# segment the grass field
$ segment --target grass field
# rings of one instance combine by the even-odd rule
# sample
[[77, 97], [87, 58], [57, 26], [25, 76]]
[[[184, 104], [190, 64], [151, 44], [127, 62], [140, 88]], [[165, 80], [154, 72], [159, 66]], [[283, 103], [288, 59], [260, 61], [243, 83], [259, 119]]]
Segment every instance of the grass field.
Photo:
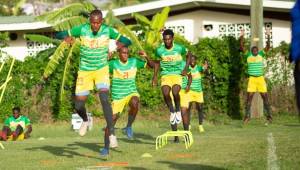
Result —
[[[159, 150], [155, 150], [155, 137], [169, 129], [168, 120], [162, 121], [154, 120], [138, 119], [134, 125], [135, 139], [129, 141], [119, 128], [116, 132], [119, 139], [119, 148], [112, 151], [107, 161], [99, 156], [99, 148], [103, 146], [103, 133], [101, 130], [103, 122], [98, 122], [96, 126], [84, 137], [80, 137], [74, 132], [67, 123], [43, 124], [35, 124], [32, 138], [24, 141], [8, 142], [2, 142], [5, 147], [5, 150], [0, 149], [0, 170], [31, 169], [128, 169], [137, 170], [154, 169], [158, 170], [171, 169], [179, 170], [182, 169], [188, 170], [209, 169], [277, 169], [300, 169], [300, 126], [297, 117], [277, 117], [272, 125], [264, 126], [264, 120], [253, 120], [246, 126], [242, 125], [240, 121], [232, 121], [225, 125], [214, 125], [207, 123], [205, 125], [205, 133], [199, 134], [196, 128], [196, 121], [194, 121], [192, 130], [195, 142], [189, 150], [186, 150], [183, 143], [175, 144], [171, 142], [163, 148]], [[122, 128], [125, 124], [125, 120], [118, 122], [117, 127]], [[145, 153], [150, 153], [152, 157], [144, 158], [140, 156]], [[43, 140], [39, 140], [40, 137], [46, 138]]]

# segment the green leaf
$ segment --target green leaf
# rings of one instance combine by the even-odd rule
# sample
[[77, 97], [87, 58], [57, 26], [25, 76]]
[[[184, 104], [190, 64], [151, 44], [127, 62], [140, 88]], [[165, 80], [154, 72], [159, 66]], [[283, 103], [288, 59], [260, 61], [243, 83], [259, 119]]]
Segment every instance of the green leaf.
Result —
[[151, 21], [146, 17], [138, 13], [133, 13], [132, 15], [139, 24], [144, 25], [149, 25], [150, 26], [151, 25]]
[[80, 44], [79, 40], [76, 39], [68, 53], [68, 56], [67, 56], [64, 68], [63, 76], [60, 90], [60, 101], [62, 101], [64, 93], [64, 89], [65, 83], [67, 76], [67, 75], [69, 71], [71, 57], [75, 54], [79, 54], [80, 50]]
[[69, 46], [64, 40], [57, 48], [53, 55], [51, 57], [50, 55], [50, 60], [47, 65], [44, 71], [43, 77], [48, 78], [55, 70], [64, 56], [64, 54], [65, 50], [69, 48]]
[[72, 16], [74, 17], [70, 17], [60, 21], [54, 24], [54, 29], [57, 31], [62, 31], [71, 29], [72, 27], [80, 25], [88, 22], [88, 19], [84, 17], [80, 16]]
[[32, 41], [43, 43], [50, 43], [55, 45], [58, 46], [61, 42], [60, 40], [54, 39], [48, 37], [43, 35], [31, 34], [25, 34], [24, 37], [26, 39], [28, 39]]

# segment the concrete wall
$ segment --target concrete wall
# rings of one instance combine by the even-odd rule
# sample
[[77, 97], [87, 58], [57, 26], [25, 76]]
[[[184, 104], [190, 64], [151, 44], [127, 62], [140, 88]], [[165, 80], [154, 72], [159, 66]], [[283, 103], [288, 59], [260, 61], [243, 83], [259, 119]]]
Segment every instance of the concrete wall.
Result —
[[[182, 25], [186, 28], [183, 34], [190, 42], [196, 43], [200, 38], [207, 37], [217, 37], [220, 35], [219, 28], [220, 25], [233, 24], [243, 24], [250, 23], [250, 16], [241, 15], [237, 14], [231, 14], [222, 12], [218, 12], [206, 10], [200, 10], [191, 12], [177, 15], [169, 17], [169, 18], [166, 24], [167, 27], [181, 26]], [[290, 42], [291, 36], [291, 32], [290, 27], [291, 23], [289, 21], [285, 21], [274, 19], [265, 18], [264, 21], [265, 23], [272, 22], [273, 46], [277, 47], [282, 41]], [[212, 31], [207, 31], [204, 29], [204, 25], [212, 25], [213, 27]], [[235, 33], [238, 38], [239, 35], [239, 31]], [[249, 32], [250, 34], [250, 29]]]

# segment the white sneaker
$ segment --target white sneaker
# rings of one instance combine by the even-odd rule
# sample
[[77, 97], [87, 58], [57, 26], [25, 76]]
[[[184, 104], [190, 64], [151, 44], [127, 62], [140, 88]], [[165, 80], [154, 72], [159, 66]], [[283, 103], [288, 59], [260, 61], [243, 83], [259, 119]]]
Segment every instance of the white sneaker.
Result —
[[179, 111], [180, 112], [176, 112], [175, 117], [176, 118], [175, 121], [177, 124], [181, 123], [182, 119], [181, 112]]
[[176, 122], [176, 113], [172, 113], [171, 111], [170, 116], [170, 122], [173, 126]]
[[86, 134], [88, 126], [88, 121], [85, 122], [83, 121], [79, 130], [79, 134], [80, 136], [84, 136]]
[[118, 146], [118, 144], [117, 139], [115, 135], [110, 135], [109, 138], [110, 144], [110, 148], [117, 148]]

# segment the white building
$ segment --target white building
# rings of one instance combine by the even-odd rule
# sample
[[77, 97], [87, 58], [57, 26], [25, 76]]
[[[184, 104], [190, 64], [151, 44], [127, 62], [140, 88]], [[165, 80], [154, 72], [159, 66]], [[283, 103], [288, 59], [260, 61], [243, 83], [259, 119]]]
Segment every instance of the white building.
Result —
[[[165, 7], [168, 6], [172, 8], [166, 25], [167, 28], [171, 28], [176, 32], [182, 35], [191, 42], [196, 43], [200, 38], [207, 37], [219, 37], [225, 35], [233, 35], [238, 37], [241, 29], [245, 29], [248, 37], [250, 33], [250, 0], [167, 0], [161, 0], [115, 9], [114, 10], [114, 14], [127, 23], [131, 24], [135, 22], [131, 15], [132, 13], [137, 12], [150, 18]], [[13, 34], [14, 32], [18, 35], [17, 39], [10, 41], [10, 47], [5, 49], [8, 53], [19, 59], [22, 59], [26, 56], [33, 55], [38, 51], [49, 47], [51, 45], [40, 44], [24, 40], [23, 35], [25, 33], [44, 33], [50, 35], [53, 31], [50, 25], [42, 22], [37, 22], [33, 20], [33, 17], [27, 17], [27, 20], [18, 20], [18, 22], [12, 23], [10, 22], [14, 21], [7, 16], [4, 20], [0, 18], [0, 31], [8, 31]], [[268, 0], [263, 0], [264, 12], [264, 26], [270, 28], [272, 33], [272, 42], [275, 47], [279, 45], [281, 41], [290, 42], [291, 36], [289, 13], [295, 2], [291, 2]]]

